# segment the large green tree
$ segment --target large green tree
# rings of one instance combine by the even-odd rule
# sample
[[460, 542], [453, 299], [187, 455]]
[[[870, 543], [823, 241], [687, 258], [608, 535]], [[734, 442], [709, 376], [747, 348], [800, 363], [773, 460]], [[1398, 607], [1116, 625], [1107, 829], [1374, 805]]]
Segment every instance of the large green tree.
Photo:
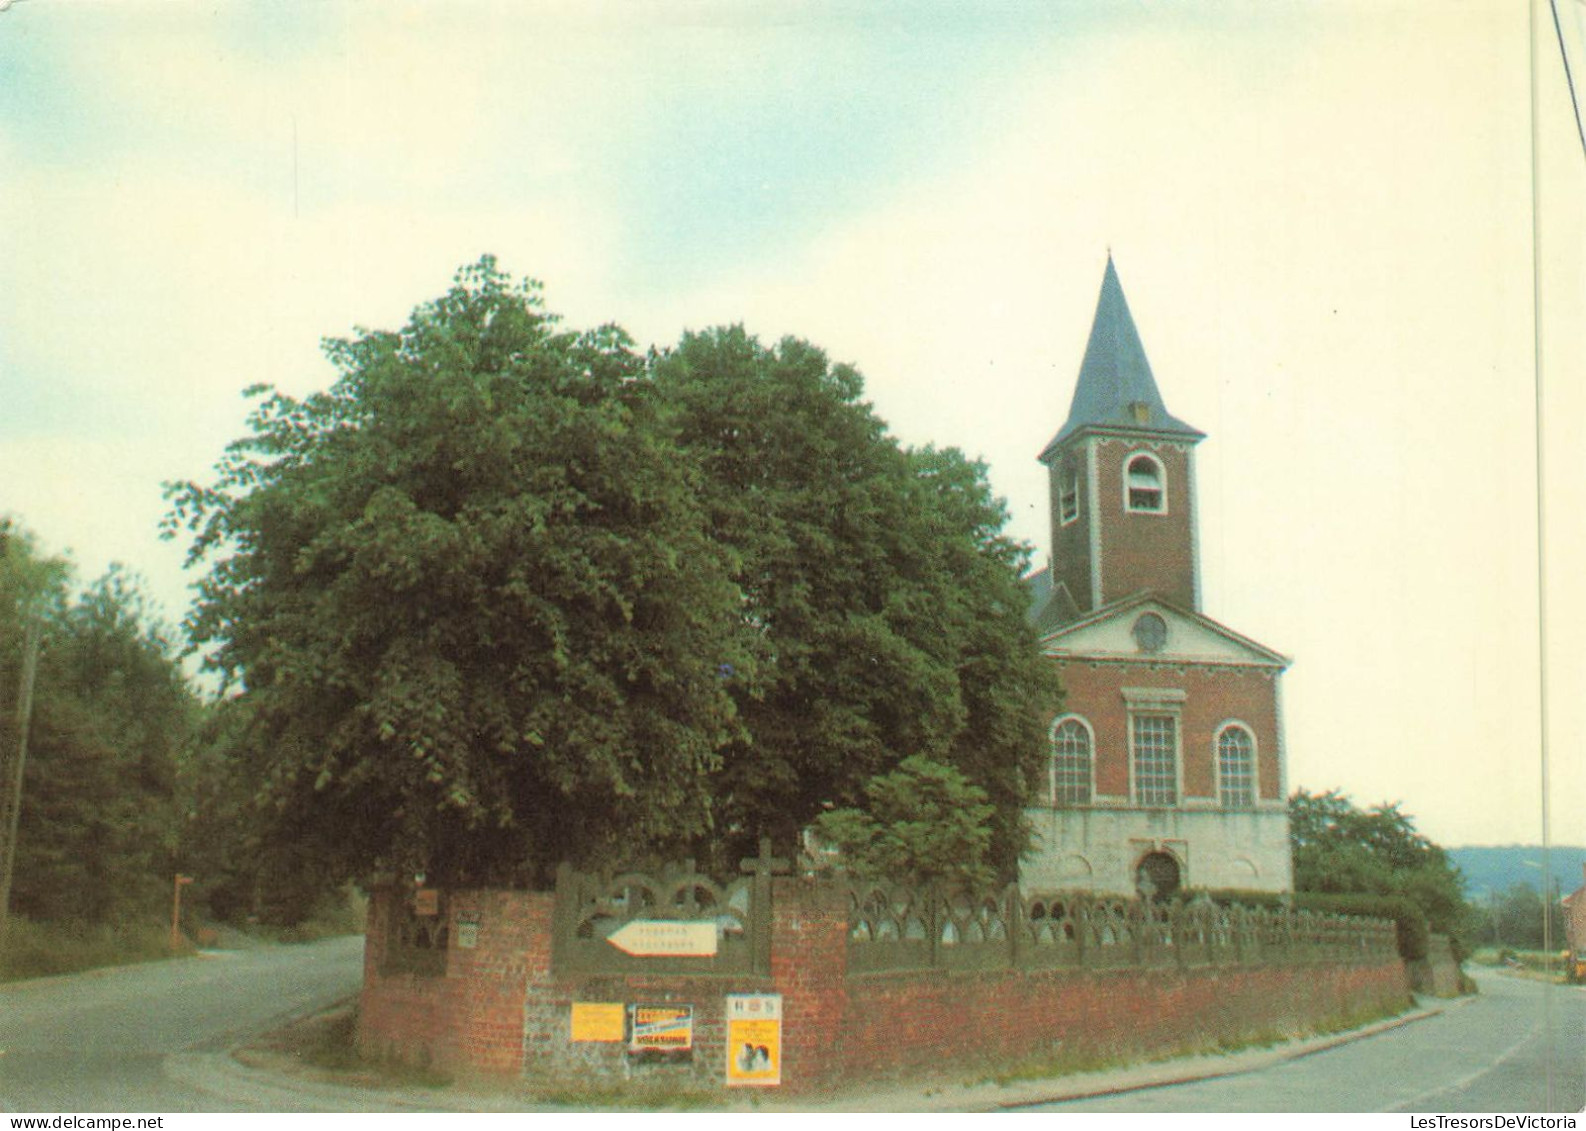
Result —
[[741, 731], [722, 671], [755, 674], [743, 645], [730, 550], [711, 538], [686, 466], [657, 429], [654, 389], [621, 330], [565, 331], [543, 307], [537, 283], [514, 284], [486, 257], [395, 333], [370, 331], [326, 346], [341, 375], [330, 391], [299, 399], [264, 389], [248, 435], [230, 446], [213, 485], [176, 484], [170, 526], [194, 532], [192, 561], [210, 563], [189, 632], [248, 703], [238, 747], [260, 783], [274, 843], [310, 850], [330, 879], [377, 869], [424, 870], [440, 880], [536, 880], [561, 858], [587, 859], [625, 844], [671, 845], [709, 833], [712, 812], [701, 782], [719, 767], [719, 751]]
[[1412, 818], [1393, 804], [1381, 804], [1362, 811], [1337, 790], [1315, 795], [1301, 790], [1290, 797], [1289, 808], [1295, 891], [1335, 895], [1360, 894], [1406, 897], [1420, 908], [1432, 932], [1459, 935], [1467, 915], [1461, 874], [1442, 848], [1417, 831]]
[[727, 747], [714, 784], [725, 828], [746, 837], [768, 832], [784, 842], [829, 806], [862, 805], [867, 783], [911, 755], [956, 767], [993, 802], [991, 861], [1009, 873], [1024, 843], [1019, 811], [1042, 751], [1038, 717], [1056, 694], [1024, 617], [1027, 602], [1019, 581], [1028, 551], [1003, 533], [1005, 510], [988, 488], [983, 467], [951, 449], [904, 450], [862, 399], [862, 378], [806, 342], [788, 338], [769, 348], [737, 327], [688, 335], [652, 366], [679, 445], [700, 465], [714, 537], [735, 550], [744, 620], [761, 661], [752, 677], [730, 680], [745, 731]]
[[248, 436], [231, 446], [213, 485], [176, 485], [170, 527], [193, 532], [193, 560], [210, 565], [190, 632], [241, 696], [224, 729], [270, 815], [259, 845], [311, 849], [337, 865], [326, 879], [390, 867], [455, 880], [537, 880], [556, 862], [687, 850], [729, 859], [763, 833], [788, 842], [825, 808], [862, 802], [865, 783], [914, 754], [954, 767], [991, 799], [993, 859], [1007, 871], [1021, 848], [1024, 782], [1040, 752], [1039, 711], [1053, 691], [1024, 621], [1023, 548], [1003, 535], [1004, 512], [979, 467], [952, 450], [903, 450], [864, 403], [859, 375], [796, 339], [768, 349], [737, 328], [686, 336], [676, 349], [640, 358], [617, 328], [569, 333], [544, 311], [537, 284], [514, 285], [486, 258], [397, 333], [367, 332], [328, 344], [341, 375], [330, 391], [299, 400], [265, 389]]

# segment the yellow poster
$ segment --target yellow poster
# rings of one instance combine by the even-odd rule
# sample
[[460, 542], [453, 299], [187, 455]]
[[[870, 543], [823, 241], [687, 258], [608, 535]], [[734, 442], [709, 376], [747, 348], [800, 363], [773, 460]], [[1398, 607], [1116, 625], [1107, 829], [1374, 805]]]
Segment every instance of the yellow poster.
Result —
[[726, 1084], [731, 1085], [755, 1085], [774, 1086], [781, 1084], [782, 995], [727, 995]]
[[571, 1039], [575, 1042], [621, 1042], [625, 1035], [625, 1011], [622, 1003], [604, 1003], [574, 1002], [572, 1006], [571, 1025]]

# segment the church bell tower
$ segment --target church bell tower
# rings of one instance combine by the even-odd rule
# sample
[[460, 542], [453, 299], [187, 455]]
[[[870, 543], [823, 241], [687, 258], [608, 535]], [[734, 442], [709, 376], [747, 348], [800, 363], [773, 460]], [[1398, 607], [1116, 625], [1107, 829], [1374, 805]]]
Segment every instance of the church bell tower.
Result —
[[1082, 615], [1140, 591], [1150, 591], [1190, 611], [1200, 610], [1194, 488], [1194, 448], [1205, 435], [1169, 413], [1160, 395], [1110, 254], [1093, 322], [1067, 420], [1039, 456], [1050, 472], [1052, 585], [1064, 589], [1076, 612]]

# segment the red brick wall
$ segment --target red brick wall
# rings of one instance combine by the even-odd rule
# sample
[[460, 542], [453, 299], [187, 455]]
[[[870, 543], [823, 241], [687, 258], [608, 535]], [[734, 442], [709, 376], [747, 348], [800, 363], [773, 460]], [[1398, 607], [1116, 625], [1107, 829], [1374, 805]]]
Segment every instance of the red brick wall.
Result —
[[[802, 881], [778, 878], [774, 886], [771, 976], [554, 975], [550, 964], [554, 894], [494, 891], [455, 893], [448, 903], [453, 925], [445, 977], [381, 973], [387, 927], [395, 893], [379, 892], [371, 901], [359, 1041], [365, 1054], [468, 1073], [493, 1074], [524, 1072], [537, 1078], [622, 1080], [626, 1075], [686, 1076], [712, 1085], [722, 1080], [725, 1058], [725, 995], [732, 993], [781, 993], [784, 999], [784, 1076], [809, 1081], [823, 1078], [833, 1071], [830, 1042], [820, 1036], [839, 1023], [844, 1010], [843, 975], [846, 958], [846, 895]], [[688, 1064], [629, 1065], [622, 1044], [570, 1041], [571, 1007], [573, 1002], [681, 1002], [694, 1006], [694, 1053]], [[471, 915], [479, 922], [478, 946], [469, 950], [457, 946], [456, 920]]]
[[1076, 1054], [1123, 1055], [1211, 1048], [1218, 1043], [1301, 1033], [1315, 1024], [1403, 1007], [1409, 1000], [1403, 965], [1395, 962], [1357, 967], [1308, 966], [1102, 972], [993, 972], [973, 974], [888, 974], [849, 979], [850, 1008], [841, 1038], [848, 1079], [919, 1072], [946, 1065], [1018, 1061]]
[[[1189, 476], [1192, 453], [1179, 445], [1107, 438], [1083, 440], [1064, 450], [1050, 467], [1049, 478], [1054, 583], [1063, 581], [1083, 612], [1149, 589], [1187, 608], [1195, 609], [1194, 503]], [[1126, 459], [1142, 451], [1157, 457], [1166, 477], [1167, 511], [1161, 514], [1130, 512], [1125, 507], [1124, 470]], [[1077, 521], [1062, 526], [1059, 512], [1061, 487], [1072, 471], [1079, 474], [1081, 510]], [[1093, 525], [1100, 529], [1101, 592], [1098, 598], [1091, 588], [1091, 539]], [[1089, 444], [1096, 445], [1096, 507], [1093, 513], [1086, 451]]]
[[[1063, 582], [1081, 612], [1088, 612], [1096, 606], [1091, 586], [1090, 555], [1091, 526], [1095, 518], [1089, 503], [1088, 463], [1085, 457], [1085, 446], [1081, 444], [1066, 451], [1049, 470], [1049, 499], [1051, 514], [1053, 583]], [[1079, 491], [1079, 513], [1076, 520], [1066, 525], [1061, 524], [1059, 511], [1062, 486], [1070, 474], [1077, 476]]]
[[[843, 890], [787, 877], [775, 881], [770, 977], [592, 975], [557, 978], [550, 966], [553, 896], [548, 893], [468, 892], [453, 895], [450, 914], [478, 916], [478, 947], [459, 949], [454, 928], [446, 976], [431, 978], [379, 973], [390, 892], [372, 899], [360, 1037], [365, 1053], [458, 1071], [572, 1081], [590, 1089], [648, 1076], [712, 1088], [723, 1083], [725, 1056], [724, 996], [732, 992], [783, 994], [783, 1080], [788, 1092], [890, 1075], [1017, 1060], [1061, 1050], [1135, 1052], [1294, 1031], [1351, 1011], [1388, 1008], [1405, 1002], [1407, 986], [1401, 964], [1095, 972], [896, 973], [847, 976], [847, 897]], [[629, 1064], [621, 1044], [571, 1043], [569, 1013], [573, 1002], [687, 1002], [694, 1006], [695, 1050], [690, 1063]]]
[[1232, 667], [1174, 667], [1143, 663], [1092, 664], [1085, 662], [1055, 660], [1065, 693], [1064, 711], [1084, 715], [1095, 735], [1096, 787], [1100, 795], [1129, 797], [1127, 708], [1120, 690], [1125, 687], [1182, 689], [1186, 695], [1181, 714], [1182, 775], [1185, 797], [1215, 798], [1215, 737], [1220, 724], [1234, 718], [1249, 726], [1256, 739], [1259, 797], [1265, 801], [1282, 799], [1276, 679], [1271, 671]]
[[[365, 1055], [486, 1074], [507, 1074], [519, 1072], [524, 1056], [524, 1011], [527, 986], [533, 978], [549, 978], [552, 896], [547, 893], [486, 891], [456, 893], [447, 907], [453, 922], [445, 977], [381, 973], [388, 922], [395, 902], [392, 892], [378, 892], [370, 902], [360, 1020], [360, 1046]], [[469, 950], [457, 946], [456, 922], [466, 916], [479, 922], [477, 946]]]

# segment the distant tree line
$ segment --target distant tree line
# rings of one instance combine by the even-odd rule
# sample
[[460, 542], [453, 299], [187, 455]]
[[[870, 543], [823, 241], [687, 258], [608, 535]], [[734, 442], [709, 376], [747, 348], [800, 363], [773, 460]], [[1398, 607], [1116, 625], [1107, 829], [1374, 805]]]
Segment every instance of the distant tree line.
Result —
[[0, 796], [12, 788], [21, 730], [19, 687], [30, 625], [37, 626], [41, 641], [33, 687], [10, 898], [11, 911], [27, 918], [89, 926], [141, 919], [157, 921], [168, 900], [170, 877], [176, 862], [185, 809], [183, 756], [202, 707], [182, 675], [172, 642], [131, 575], [118, 566], [79, 591], [69, 562], [41, 554], [32, 535], [15, 519], [0, 519]]
[[[1473, 945], [1516, 950], [1542, 950], [1549, 942], [1554, 949], [1563, 950], [1566, 944], [1564, 915], [1558, 888], [1554, 884], [1546, 899], [1531, 883], [1517, 882], [1501, 893], [1493, 893], [1471, 903], [1469, 936]], [[1545, 915], [1551, 919], [1547, 926], [1550, 933], [1544, 934]]]
[[1443, 934], [1452, 940], [1456, 953], [1462, 954], [1470, 936], [1470, 911], [1464, 899], [1464, 879], [1444, 849], [1416, 830], [1413, 819], [1396, 804], [1381, 804], [1362, 810], [1337, 790], [1316, 794], [1299, 789], [1289, 799], [1290, 832], [1295, 893], [1313, 907], [1391, 917], [1398, 923], [1401, 954], [1409, 959], [1426, 957], [1429, 934]]

